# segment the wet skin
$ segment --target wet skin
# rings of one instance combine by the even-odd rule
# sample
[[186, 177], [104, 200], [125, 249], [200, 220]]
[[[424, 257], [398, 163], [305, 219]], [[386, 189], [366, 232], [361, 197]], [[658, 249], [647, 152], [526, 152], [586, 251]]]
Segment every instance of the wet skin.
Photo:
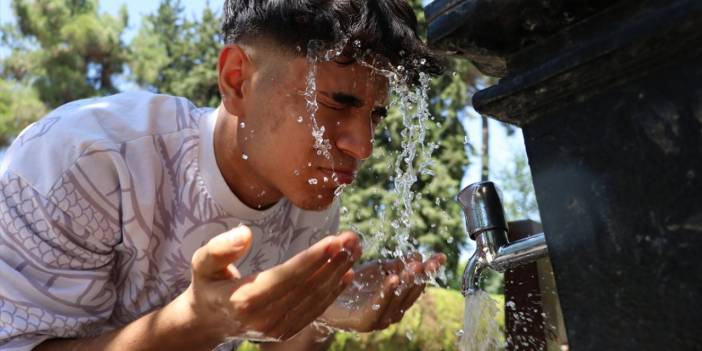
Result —
[[[219, 120], [215, 130], [215, 150], [218, 164], [229, 186], [244, 203], [253, 208], [267, 208], [284, 197], [300, 208], [311, 210], [323, 210], [333, 202], [335, 187], [352, 182], [360, 163], [371, 155], [374, 130], [384, 114], [387, 97], [387, 79], [370, 68], [338, 60], [318, 64], [316, 77], [318, 110], [315, 116], [319, 126], [325, 129], [324, 138], [329, 140], [331, 159], [317, 154], [312, 133], [312, 122], [305, 97], [309, 67], [305, 58], [291, 55], [277, 67], [269, 68], [253, 59], [238, 47], [231, 47], [222, 51], [220, 89], [225, 92]], [[316, 184], [310, 184], [310, 179], [316, 180]], [[298, 121], [302, 115], [302, 124]]]

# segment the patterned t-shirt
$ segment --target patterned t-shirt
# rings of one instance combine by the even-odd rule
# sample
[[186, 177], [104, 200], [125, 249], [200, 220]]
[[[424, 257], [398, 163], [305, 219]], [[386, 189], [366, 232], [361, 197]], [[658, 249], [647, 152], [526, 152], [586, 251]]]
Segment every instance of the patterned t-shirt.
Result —
[[282, 262], [327, 235], [337, 233], [339, 217], [337, 201], [327, 210], [318, 212], [301, 210], [284, 199], [265, 211], [254, 210], [241, 203], [227, 186], [215, 160], [213, 136], [217, 110], [197, 108], [183, 98], [139, 92], [79, 101], [62, 106], [25, 130], [14, 142], [4, 157], [0, 169], [0, 350], [29, 350], [48, 338], [93, 336], [120, 327], [169, 302], [190, 284], [190, 262], [194, 251], [215, 236], [241, 224], [249, 225], [253, 233], [253, 243], [250, 251], [235, 264], [244, 275], [264, 270]]

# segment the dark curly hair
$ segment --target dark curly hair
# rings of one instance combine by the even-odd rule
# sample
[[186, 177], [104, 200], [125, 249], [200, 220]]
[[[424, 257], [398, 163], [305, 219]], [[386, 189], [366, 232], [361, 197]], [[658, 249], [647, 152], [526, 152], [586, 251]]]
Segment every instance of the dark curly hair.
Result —
[[429, 50], [417, 33], [417, 19], [411, 6], [404, 0], [225, 0], [222, 27], [226, 43], [245, 43], [258, 38], [267, 38], [282, 48], [303, 55], [307, 54], [308, 46], [310, 42], [322, 42], [329, 48], [344, 44], [344, 53], [365, 59], [373, 58], [395, 67], [402, 66], [414, 82], [419, 71], [438, 75], [442, 70], [441, 59]]

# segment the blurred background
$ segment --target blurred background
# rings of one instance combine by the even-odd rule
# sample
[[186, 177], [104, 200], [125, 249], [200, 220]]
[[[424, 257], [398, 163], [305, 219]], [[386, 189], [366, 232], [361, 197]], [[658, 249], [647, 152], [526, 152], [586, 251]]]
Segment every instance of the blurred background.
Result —
[[[53, 109], [69, 101], [139, 89], [187, 97], [197, 105], [215, 107], [219, 104], [216, 63], [223, 40], [219, 32], [222, 1], [138, 0], [0, 0], [0, 156], [20, 131]], [[361, 336], [339, 333], [332, 350], [453, 350], [462, 321], [463, 300], [458, 290], [463, 267], [474, 247], [465, 238], [463, 217], [454, 199], [458, 191], [469, 183], [489, 179], [497, 182], [502, 189], [508, 220], [539, 219], [521, 131], [517, 128], [481, 116], [472, 109], [470, 98], [475, 90], [492, 84], [491, 78], [483, 76], [466, 60], [450, 59], [445, 74], [432, 80], [430, 96], [430, 109], [433, 117], [427, 131], [427, 146], [436, 148], [432, 155], [432, 174], [422, 174], [414, 188], [415, 196], [412, 221], [413, 243], [424, 252], [437, 251], [446, 253], [449, 258], [445, 280], [440, 287], [431, 288], [400, 324], [380, 333]], [[383, 248], [392, 249], [392, 219], [397, 218], [397, 196], [393, 191], [394, 158], [400, 148], [401, 116], [392, 108], [388, 117], [379, 128], [373, 157], [366, 162], [354, 186], [345, 190], [342, 199], [342, 227], [356, 230], [367, 240], [374, 238], [381, 240], [381, 245], [369, 247], [365, 258], [379, 257]], [[485, 274], [484, 287], [497, 300], [502, 299], [503, 285], [501, 273]], [[410, 0], [425, 32], [423, 7], [428, 1]]]

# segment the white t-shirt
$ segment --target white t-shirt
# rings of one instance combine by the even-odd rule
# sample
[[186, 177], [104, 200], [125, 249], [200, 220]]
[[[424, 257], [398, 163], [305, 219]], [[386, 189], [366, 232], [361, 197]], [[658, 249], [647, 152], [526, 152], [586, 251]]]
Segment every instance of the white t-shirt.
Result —
[[213, 134], [218, 111], [197, 108], [186, 99], [140, 92], [79, 101], [62, 106], [25, 130], [15, 141], [5, 155], [0, 168], [0, 350], [29, 350], [48, 338], [93, 336], [124, 325], [169, 302], [190, 284], [190, 263], [194, 251], [213, 237], [243, 223], [253, 230], [252, 250], [235, 264], [244, 275], [264, 270], [282, 262], [327, 235], [337, 233], [339, 219], [337, 202], [324, 212], [303, 211], [284, 199], [267, 210], [259, 211], [247, 207], [231, 192], [217, 166], [214, 153]]

